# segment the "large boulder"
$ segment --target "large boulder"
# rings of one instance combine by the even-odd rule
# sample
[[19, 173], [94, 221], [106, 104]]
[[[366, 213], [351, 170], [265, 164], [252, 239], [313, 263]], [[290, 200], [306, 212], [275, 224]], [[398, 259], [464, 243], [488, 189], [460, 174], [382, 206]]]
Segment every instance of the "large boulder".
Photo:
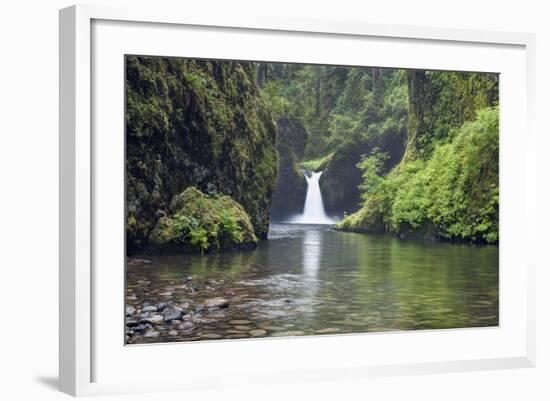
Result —
[[194, 187], [190, 187], [172, 199], [170, 206], [170, 214], [159, 219], [149, 238], [149, 251], [154, 252], [212, 252], [235, 249], [254, 249], [258, 241], [251, 220], [243, 207], [228, 196], [208, 196]]

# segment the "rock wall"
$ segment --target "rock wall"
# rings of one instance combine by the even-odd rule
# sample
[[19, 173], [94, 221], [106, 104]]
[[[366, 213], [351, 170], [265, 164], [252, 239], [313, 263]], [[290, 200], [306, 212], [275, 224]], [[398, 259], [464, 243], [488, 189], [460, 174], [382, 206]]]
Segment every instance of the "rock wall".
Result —
[[430, 157], [435, 145], [449, 137], [452, 129], [460, 126], [466, 122], [474, 120], [478, 110], [495, 105], [498, 101], [499, 90], [497, 74], [478, 74], [454, 72], [415, 70], [408, 70], [407, 74], [409, 101], [408, 140], [405, 160]]
[[340, 216], [356, 212], [362, 206], [361, 192], [358, 188], [362, 181], [362, 171], [356, 167], [363, 155], [368, 155], [373, 149], [377, 148], [382, 152], [388, 152], [389, 156], [384, 171], [388, 171], [401, 161], [405, 148], [404, 132], [397, 130], [380, 137], [374, 137], [358, 143], [351, 143], [335, 152], [330, 159], [320, 180], [320, 185], [323, 195], [324, 205], [328, 214]]
[[256, 236], [266, 238], [268, 229], [271, 198], [277, 175], [276, 128], [270, 112], [254, 82], [254, 68], [252, 63], [199, 60], [172, 58], [129, 56], [126, 60], [126, 148], [127, 248], [129, 253], [145, 248], [152, 229], [159, 218], [167, 214], [171, 199], [191, 185], [205, 193], [228, 195], [242, 206], [250, 217]]
[[271, 211], [273, 220], [283, 220], [288, 217], [297, 214], [302, 213], [307, 189], [307, 184], [302, 171], [298, 165], [303, 157], [308, 137], [308, 132], [299, 122], [287, 117], [281, 117], [277, 123], [278, 133], [277, 143], [278, 159], [278, 173], [276, 189], [273, 195], [273, 202]]

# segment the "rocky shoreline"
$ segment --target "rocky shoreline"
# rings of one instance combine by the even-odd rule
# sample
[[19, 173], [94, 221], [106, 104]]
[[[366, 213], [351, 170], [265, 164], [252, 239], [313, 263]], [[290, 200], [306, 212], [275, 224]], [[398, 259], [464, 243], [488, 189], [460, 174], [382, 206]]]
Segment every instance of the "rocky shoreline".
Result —
[[[139, 280], [136, 289], [128, 289], [126, 299], [126, 344], [133, 344], [161, 342], [252, 338], [265, 337], [274, 329], [269, 322], [253, 322], [245, 318], [230, 318], [229, 308], [232, 303], [246, 298], [250, 295], [245, 293], [236, 294], [231, 291], [224, 291], [222, 295], [216, 294], [217, 286], [223, 283], [212, 279], [202, 280], [197, 280], [189, 276], [180, 283], [173, 282], [171, 286], [165, 287], [163, 291], [155, 294], [156, 298], [163, 299], [159, 302], [139, 301], [135, 293], [153, 284], [147, 280]], [[127, 264], [128, 268], [146, 265], [152, 262], [145, 259], [130, 259]], [[297, 331], [294, 335], [305, 334]], [[185, 297], [178, 297], [183, 293]], [[145, 298], [152, 298], [150, 294]]]

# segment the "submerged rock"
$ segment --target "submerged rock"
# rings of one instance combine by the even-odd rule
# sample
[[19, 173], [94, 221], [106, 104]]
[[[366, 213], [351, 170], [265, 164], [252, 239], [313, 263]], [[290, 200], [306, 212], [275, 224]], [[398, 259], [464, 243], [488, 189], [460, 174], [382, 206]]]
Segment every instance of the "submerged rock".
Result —
[[133, 258], [129, 258], [127, 261], [127, 267], [140, 266], [151, 264], [152, 262], [151, 260], [145, 259]]
[[192, 322], [188, 321], [181, 323], [178, 327], [179, 330], [189, 330], [194, 328], [194, 324]]
[[219, 297], [215, 298], [209, 299], [204, 302], [204, 306], [208, 308], [225, 308], [229, 306], [229, 301], [224, 298]]
[[181, 319], [183, 315], [183, 311], [181, 309], [172, 307], [168, 307], [163, 311], [162, 315], [165, 322], [168, 322], [173, 320], [177, 320]]
[[231, 320], [229, 323], [232, 325], [246, 325], [251, 324], [251, 321], [247, 320]]
[[338, 328], [326, 328], [324, 329], [320, 329], [315, 331], [315, 333], [320, 334], [328, 334], [340, 332], [340, 329]]
[[220, 334], [212, 333], [205, 333], [200, 336], [201, 339], [213, 340], [214, 339], [220, 339], [224, 337]]
[[150, 338], [159, 337], [160, 335], [161, 334], [157, 331], [153, 330], [148, 330], [144, 335], [144, 337]]
[[253, 337], [257, 337], [264, 336], [267, 334], [267, 331], [262, 329], [256, 329], [248, 332], [249, 335]]
[[163, 322], [164, 320], [163, 316], [161, 315], [153, 315], [147, 319], [150, 323], [155, 324], [159, 324]]

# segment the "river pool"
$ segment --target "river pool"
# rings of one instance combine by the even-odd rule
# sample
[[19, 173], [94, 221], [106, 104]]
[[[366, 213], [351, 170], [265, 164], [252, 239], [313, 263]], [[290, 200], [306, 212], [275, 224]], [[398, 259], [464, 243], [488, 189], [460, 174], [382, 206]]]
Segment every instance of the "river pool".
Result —
[[410, 330], [497, 326], [499, 321], [498, 270], [498, 247], [398, 239], [390, 236], [339, 232], [326, 225], [272, 224], [268, 241], [262, 241], [256, 250], [215, 254], [143, 257], [139, 260], [133, 259], [126, 270], [127, 344], [225, 339], [240, 339], [256, 337], [318, 335]]

